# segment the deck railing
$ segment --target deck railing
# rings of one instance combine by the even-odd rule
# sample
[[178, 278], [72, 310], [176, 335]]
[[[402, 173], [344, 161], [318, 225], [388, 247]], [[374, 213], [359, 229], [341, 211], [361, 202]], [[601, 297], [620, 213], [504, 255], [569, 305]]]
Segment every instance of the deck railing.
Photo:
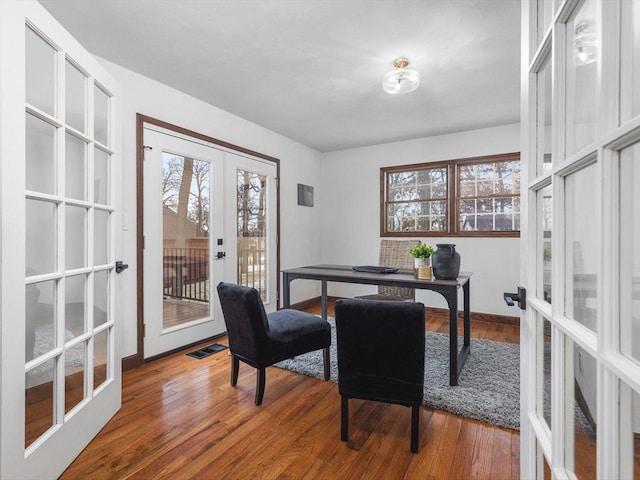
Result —
[[[205, 302], [209, 302], [209, 250], [205, 248], [163, 248], [163, 293], [165, 297]], [[238, 251], [237, 268], [237, 283], [255, 288], [264, 296], [266, 288], [265, 249], [254, 246], [249, 246]]]
[[164, 296], [168, 297], [205, 302], [209, 302], [209, 252], [207, 248], [163, 248], [163, 280]]
[[254, 246], [250, 246], [238, 252], [237, 276], [239, 284], [255, 288], [260, 292], [264, 301], [264, 296], [266, 288], [265, 249]]

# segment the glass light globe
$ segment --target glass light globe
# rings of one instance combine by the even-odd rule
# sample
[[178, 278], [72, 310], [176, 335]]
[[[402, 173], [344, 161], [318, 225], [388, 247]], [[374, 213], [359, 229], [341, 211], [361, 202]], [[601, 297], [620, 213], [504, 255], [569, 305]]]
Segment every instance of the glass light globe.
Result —
[[[420, 79], [420, 76], [418, 72], [412, 69], [405, 68], [409, 61], [402, 59], [404, 65], [389, 72], [383, 76], [382, 83], [384, 91], [393, 94], [399, 94], [408, 93], [418, 88]], [[397, 59], [396, 65], [400, 62]]]

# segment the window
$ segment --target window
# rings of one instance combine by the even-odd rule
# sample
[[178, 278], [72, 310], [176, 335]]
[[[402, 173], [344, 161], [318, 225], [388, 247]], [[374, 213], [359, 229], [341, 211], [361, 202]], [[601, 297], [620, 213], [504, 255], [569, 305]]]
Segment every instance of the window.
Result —
[[381, 236], [519, 236], [520, 214], [520, 153], [505, 154], [437, 162], [381, 168]]

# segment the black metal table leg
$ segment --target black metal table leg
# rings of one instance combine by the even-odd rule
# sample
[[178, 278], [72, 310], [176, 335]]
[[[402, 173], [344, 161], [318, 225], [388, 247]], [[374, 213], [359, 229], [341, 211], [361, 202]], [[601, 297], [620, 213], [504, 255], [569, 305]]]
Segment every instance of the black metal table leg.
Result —
[[326, 320], [327, 318], [327, 281], [323, 279], [322, 281], [321, 279], [321, 312], [322, 318]]
[[454, 288], [452, 292], [450, 291], [446, 296], [449, 308], [450, 332], [450, 386], [458, 386], [458, 309], [457, 288]]
[[464, 346], [470, 346], [470, 279], [463, 285], [464, 301]]
[[290, 281], [289, 276], [287, 272], [283, 272], [283, 308], [286, 308], [285, 309], [290, 307]]

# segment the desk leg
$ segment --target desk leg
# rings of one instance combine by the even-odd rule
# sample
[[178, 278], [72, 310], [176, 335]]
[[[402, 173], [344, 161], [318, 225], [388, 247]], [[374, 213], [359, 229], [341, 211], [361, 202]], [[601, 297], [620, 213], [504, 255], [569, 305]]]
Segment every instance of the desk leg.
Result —
[[470, 344], [470, 279], [463, 285], [464, 303], [464, 345], [469, 348]]
[[458, 309], [457, 288], [456, 288], [446, 296], [449, 308], [450, 318], [450, 385], [453, 386], [458, 386]]
[[322, 281], [321, 279], [321, 310], [322, 318], [326, 320], [327, 318], [327, 281], [323, 279]]
[[288, 273], [284, 272], [286, 273], [283, 273], [283, 308], [285, 309], [290, 308], [290, 281]]

